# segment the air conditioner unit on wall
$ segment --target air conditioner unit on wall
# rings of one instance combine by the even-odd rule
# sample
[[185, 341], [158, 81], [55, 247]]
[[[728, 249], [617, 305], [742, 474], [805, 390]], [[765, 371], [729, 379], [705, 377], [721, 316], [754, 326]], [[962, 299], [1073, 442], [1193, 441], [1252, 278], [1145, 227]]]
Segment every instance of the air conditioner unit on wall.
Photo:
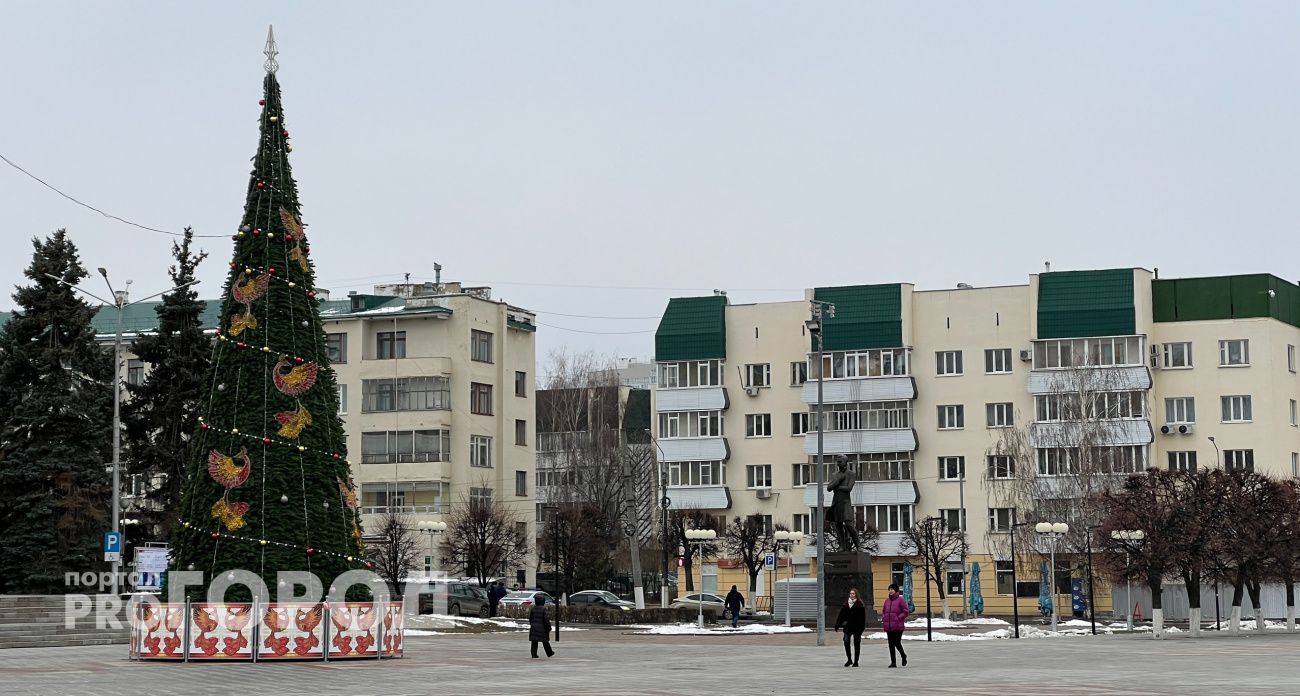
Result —
[[1161, 434], [1168, 435], [1174, 434], [1178, 428], [1174, 425], [1170, 424], [1165, 424], [1160, 427]]
[[1177, 431], [1180, 434], [1185, 435], [1189, 435], [1195, 432], [1193, 424], [1187, 423], [1189, 424], [1182, 424], [1178, 426]]
[[767, 488], [761, 488], [756, 490], [756, 495], [758, 499], [768, 499], [771, 497], [772, 493], [771, 489]]
[[1032, 350], [1024, 349], [1019, 351], [1019, 356], [1020, 360], [1026, 362], [1032, 361]]
[[754, 397], [758, 395], [760, 390], [758, 386], [745, 386], [745, 393], [749, 396]]

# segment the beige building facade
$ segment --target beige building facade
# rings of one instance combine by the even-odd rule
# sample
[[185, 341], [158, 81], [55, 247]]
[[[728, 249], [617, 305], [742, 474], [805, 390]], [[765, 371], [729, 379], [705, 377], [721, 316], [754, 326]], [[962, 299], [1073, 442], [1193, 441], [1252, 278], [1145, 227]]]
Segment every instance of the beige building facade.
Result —
[[[800, 532], [810, 533], [814, 508], [815, 411], [818, 369], [807, 321], [813, 301], [835, 305], [835, 315], [824, 317], [824, 456], [848, 456], [860, 480], [851, 494], [860, 525], [880, 530], [880, 550], [872, 568], [877, 598], [889, 582], [901, 582], [906, 559], [899, 548], [906, 527], [933, 515], [967, 530], [967, 556], [952, 558], [947, 572], [954, 608], [962, 604], [972, 563], [980, 563], [985, 613], [1010, 614], [1013, 593], [1006, 527], [1029, 511], [1010, 509], [1002, 488], [1011, 466], [1032, 467], [1039, 481], [1066, 473], [1085, 442], [1072, 442], [1080, 426], [1059, 412], [1058, 394], [1074, 387], [1095, 391], [1105, 407], [1104, 428], [1085, 440], [1090, 453], [1118, 473], [1173, 467], [1247, 468], [1283, 477], [1300, 473], [1296, 347], [1300, 342], [1300, 286], [1266, 275], [1161, 280], [1143, 268], [1032, 274], [1025, 285], [921, 291], [908, 284], [809, 289], [802, 301], [731, 305], [724, 295], [672, 299], [656, 335], [655, 436], [672, 508], [702, 508], [727, 519], [755, 513]], [[1039, 566], [1021, 551], [1017, 569], [1021, 612], [1037, 613]], [[702, 565], [699, 580], [706, 590], [742, 581], [723, 559]], [[1011, 431], [1026, 433], [1032, 461], [1011, 463], [994, 455]], [[781, 572], [815, 576], [815, 545], [805, 542]], [[1097, 607], [1109, 609], [1109, 592], [1099, 583]], [[1068, 613], [1069, 596], [1062, 596], [1057, 606]], [[922, 592], [920, 569], [913, 578]]]

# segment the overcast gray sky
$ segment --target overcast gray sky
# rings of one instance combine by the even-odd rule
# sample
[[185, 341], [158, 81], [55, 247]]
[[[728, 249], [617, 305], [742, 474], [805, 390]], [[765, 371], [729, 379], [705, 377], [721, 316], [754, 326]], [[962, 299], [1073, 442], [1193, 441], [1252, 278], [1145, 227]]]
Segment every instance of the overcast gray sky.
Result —
[[[808, 286], [905, 281], [922, 288], [1021, 283], [1048, 259], [1055, 269], [1158, 265], [1163, 277], [1267, 271], [1294, 280], [1300, 152], [1300, 2], [851, 2], [429, 2], [5, 3], [0, 24], [0, 153], [87, 203], [147, 225], [223, 236], [202, 241], [212, 257], [202, 272], [204, 297], [219, 293], [255, 147], [266, 25], [274, 22], [295, 169], [321, 284], [336, 293], [402, 278], [429, 279], [440, 261], [446, 279], [492, 284], [498, 297], [539, 312], [538, 360], [556, 347], [651, 358], [655, 320], [669, 297], [725, 288], [734, 302], [794, 299]], [[89, 265], [135, 281], [136, 297], [166, 287], [170, 240], [80, 209], [5, 166], [0, 166], [0, 309], [30, 258], [29, 238], [67, 226]]]

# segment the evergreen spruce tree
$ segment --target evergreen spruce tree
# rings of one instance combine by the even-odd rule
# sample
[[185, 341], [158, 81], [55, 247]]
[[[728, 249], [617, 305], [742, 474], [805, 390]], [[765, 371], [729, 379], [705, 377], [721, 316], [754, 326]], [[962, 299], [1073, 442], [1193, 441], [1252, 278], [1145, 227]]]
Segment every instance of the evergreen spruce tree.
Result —
[[[199, 402], [199, 426], [193, 439], [177, 528], [172, 536], [172, 569], [203, 571], [207, 583], [217, 574], [241, 568], [261, 575], [275, 600], [278, 571], [311, 571], [329, 588], [340, 572], [368, 567], [363, 559], [357, 500], [347, 459], [334, 372], [329, 365], [326, 338], [314, 289], [314, 274], [288, 155], [292, 148], [282, 106], [273, 46], [270, 42], [260, 110], [260, 139], [248, 185], [243, 218], [237, 232], [220, 315], [220, 331]], [[226, 599], [247, 599], [250, 595], [237, 586]], [[352, 597], [365, 593], [364, 588], [352, 588]], [[192, 598], [207, 592], [191, 591]]]
[[181, 289], [165, 294], [157, 308], [158, 327], [155, 333], [136, 339], [130, 350], [151, 368], [142, 383], [128, 386], [129, 399], [123, 405], [124, 442], [126, 453], [124, 464], [127, 473], [141, 478], [146, 504], [131, 514], [142, 522], [126, 529], [129, 543], [170, 537], [179, 509], [187, 465], [190, 439], [196, 428], [200, 394], [212, 351], [211, 342], [201, 328], [201, 316], [206, 306], [198, 297], [193, 285], [196, 268], [207, 255], [190, 251], [194, 233], [187, 228], [182, 240], [173, 244], [172, 253], [177, 263], [168, 270], [173, 284]]
[[45, 240], [33, 239], [34, 257], [25, 274], [33, 284], [19, 287], [13, 296], [18, 310], [0, 330], [0, 528], [5, 536], [0, 557], [0, 593], [56, 593], [66, 591], [64, 573], [102, 570], [101, 533], [108, 528], [107, 512], [110, 499], [111, 424], [113, 371], [111, 357], [96, 343], [91, 321], [97, 310], [50, 274], [74, 286], [88, 276], [75, 247], [62, 229]]

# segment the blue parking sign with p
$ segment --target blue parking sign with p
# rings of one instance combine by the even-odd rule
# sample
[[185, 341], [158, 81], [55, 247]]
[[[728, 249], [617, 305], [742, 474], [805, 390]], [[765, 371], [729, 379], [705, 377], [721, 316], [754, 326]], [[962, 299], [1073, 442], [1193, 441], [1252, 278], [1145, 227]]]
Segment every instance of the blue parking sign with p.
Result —
[[110, 531], [104, 533], [104, 549], [105, 561], [119, 561], [121, 556], [122, 546], [122, 533], [115, 531]]
[[774, 570], [776, 566], [776, 557], [774, 553], [765, 553], [763, 564], [765, 570]]

